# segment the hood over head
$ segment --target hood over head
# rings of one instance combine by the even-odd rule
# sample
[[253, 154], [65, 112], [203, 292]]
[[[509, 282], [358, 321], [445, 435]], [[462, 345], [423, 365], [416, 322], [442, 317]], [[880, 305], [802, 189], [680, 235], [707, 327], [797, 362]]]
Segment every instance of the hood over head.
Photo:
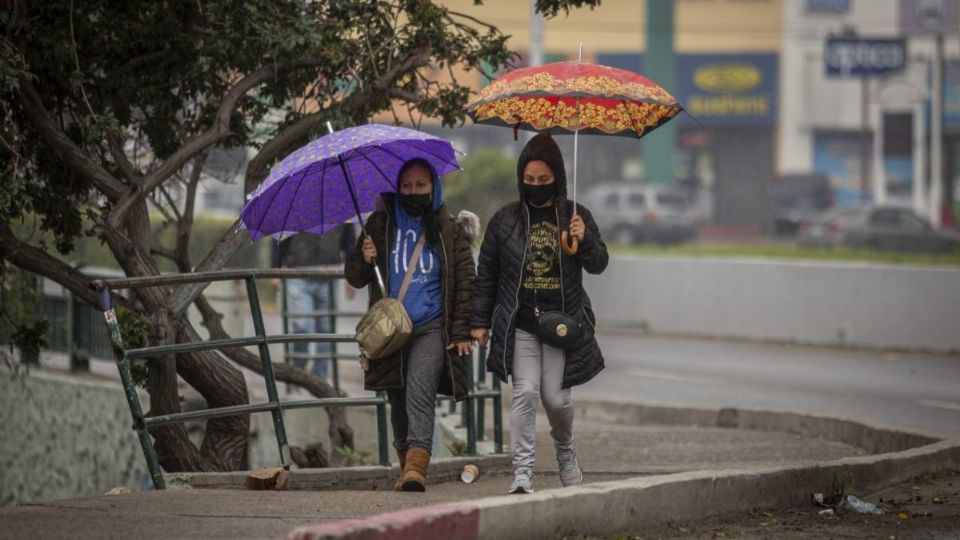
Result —
[[554, 174], [556, 185], [556, 199], [565, 198], [567, 194], [565, 168], [562, 154], [558, 145], [548, 132], [541, 132], [529, 140], [523, 149], [518, 159], [517, 168], [517, 176], [518, 188], [521, 192], [521, 200], [522, 196], [523, 174], [528, 162], [538, 160], [544, 161]]

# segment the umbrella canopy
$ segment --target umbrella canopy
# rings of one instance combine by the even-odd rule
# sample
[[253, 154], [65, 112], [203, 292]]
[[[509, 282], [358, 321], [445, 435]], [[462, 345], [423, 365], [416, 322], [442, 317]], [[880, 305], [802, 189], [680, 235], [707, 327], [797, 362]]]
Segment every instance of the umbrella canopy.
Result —
[[675, 98], [657, 84], [643, 76], [629, 71], [605, 66], [574, 61], [568, 61], [517, 69], [499, 77], [481, 91], [476, 99], [466, 106], [467, 113], [475, 123], [506, 126], [524, 130], [614, 135], [640, 138], [673, 118], [683, 110]]
[[248, 195], [248, 199], [240, 214], [241, 221], [254, 240], [267, 236], [278, 237], [304, 232], [322, 234], [352, 218], [359, 218], [360, 213], [373, 211], [380, 193], [397, 191], [395, 183], [401, 166], [410, 159], [423, 158], [431, 164], [439, 176], [458, 170], [457, 152], [448, 141], [418, 131], [395, 126], [369, 124], [344, 129], [316, 139], [292, 153], [273, 168], [267, 179]]

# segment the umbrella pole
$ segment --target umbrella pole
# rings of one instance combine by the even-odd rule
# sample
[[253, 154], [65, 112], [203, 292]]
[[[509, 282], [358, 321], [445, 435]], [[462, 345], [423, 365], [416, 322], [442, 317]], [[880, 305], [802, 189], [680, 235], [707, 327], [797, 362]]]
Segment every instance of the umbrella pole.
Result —
[[[579, 97], [576, 98], [576, 106], [577, 124], [574, 133], [574, 153], [573, 176], [573, 211], [572, 215], [577, 215], [577, 189], [578, 135], [581, 117], [580, 114]], [[579, 243], [577, 239], [571, 235], [568, 231], [564, 231], [561, 235], [561, 247], [566, 254], [573, 255], [578, 251]], [[579, 47], [578, 63], [582, 61], [582, 41]]]
[[[342, 156], [338, 156], [338, 163], [343, 173], [354, 208], [364, 237], [368, 237], [361, 214], [353, 183]], [[378, 266], [375, 261], [373, 266], [378, 285], [384, 298], [388, 295]]]

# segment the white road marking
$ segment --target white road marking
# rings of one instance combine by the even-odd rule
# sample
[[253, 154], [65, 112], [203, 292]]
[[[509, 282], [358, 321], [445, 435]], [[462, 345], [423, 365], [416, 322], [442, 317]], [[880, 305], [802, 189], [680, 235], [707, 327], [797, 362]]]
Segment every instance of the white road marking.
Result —
[[946, 401], [932, 400], [923, 400], [918, 402], [919, 405], [930, 407], [937, 408], [945, 409], [955, 411], [960, 411], [960, 403], [950, 402]]
[[710, 380], [674, 374], [667, 372], [647, 370], [635, 368], [631, 368], [626, 371], [627, 375], [637, 377], [674, 382], [679, 382], [701, 384], [722, 384], [726, 382], [721, 379]]

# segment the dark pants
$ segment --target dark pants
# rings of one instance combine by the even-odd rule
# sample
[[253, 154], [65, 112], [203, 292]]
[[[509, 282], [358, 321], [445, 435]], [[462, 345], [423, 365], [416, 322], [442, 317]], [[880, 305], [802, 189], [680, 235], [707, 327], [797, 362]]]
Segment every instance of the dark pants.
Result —
[[446, 359], [442, 338], [442, 317], [438, 317], [432, 321], [414, 328], [404, 351], [404, 387], [386, 391], [391, 408], [391, 420], [394, 436], [394, 446], [398, 452], [406, 451], [412, 446], [432, 451], [437, 390]]

